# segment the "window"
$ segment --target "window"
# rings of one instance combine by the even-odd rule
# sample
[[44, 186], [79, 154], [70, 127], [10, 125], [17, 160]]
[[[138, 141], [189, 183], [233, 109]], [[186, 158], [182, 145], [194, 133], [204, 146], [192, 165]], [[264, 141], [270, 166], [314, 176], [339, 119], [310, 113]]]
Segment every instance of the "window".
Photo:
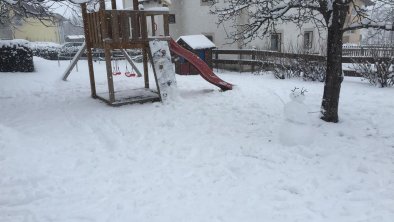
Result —
[[169, 14], [168, 18], [169, 24], [175, 24], [176, 22], [176, 18], [175, 14]]
[[305, 31], [304, 34], [304, 49], [311, 49], [313, 44], [313, 32], [311, 31]]
[[272, 51], [276, 51], [280, 52], [281, 50], [281, 44], [282, 38], [280, 33], [275, 33], [277, 34], [272, 34], [271, 37], [271, 49]]

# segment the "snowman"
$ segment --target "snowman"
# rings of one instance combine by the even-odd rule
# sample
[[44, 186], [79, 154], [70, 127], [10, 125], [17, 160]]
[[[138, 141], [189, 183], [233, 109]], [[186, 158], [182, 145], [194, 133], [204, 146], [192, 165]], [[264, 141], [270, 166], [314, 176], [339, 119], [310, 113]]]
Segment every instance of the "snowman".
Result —
[[290, 94], [291, 101], [285, 104], [284, 109], [284, 116], [285, 118], [282, 124], [280, 132], [280, 139], [281, 143], [288, 146], [305, 145], [310, 145], [313, 141], [313, 131], [311, 126], [311, 122], [309, 116], [309, 111], [308, 107], [304, 103], [306, 90], [304, 89], [295, 88]]

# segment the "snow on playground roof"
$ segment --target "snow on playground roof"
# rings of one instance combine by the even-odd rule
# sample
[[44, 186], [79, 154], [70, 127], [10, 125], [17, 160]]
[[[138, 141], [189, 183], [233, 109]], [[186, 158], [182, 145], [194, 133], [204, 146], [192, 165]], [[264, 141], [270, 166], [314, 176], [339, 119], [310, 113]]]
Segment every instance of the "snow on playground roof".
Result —
[[182, 39], [185, 43], [189, 45], [192, 49], [200, 49], [215, 48], [216, 46], [213, 42], [209, 40], [206, 36], [202, 35], [188, 35], [186, 36], [182, 36], [177, 39], [177, 42]]
[[161, 11], [165, 12], [169, 11], [169, 8], [167, 7], [148, 7], [150, 8], [146, 8], [146, 10], [155, 11]]
[[66, 36], [66, 38], [75, 40], [76, 39], [83, 39], [86, 37], [83, 35], [70, 35]]

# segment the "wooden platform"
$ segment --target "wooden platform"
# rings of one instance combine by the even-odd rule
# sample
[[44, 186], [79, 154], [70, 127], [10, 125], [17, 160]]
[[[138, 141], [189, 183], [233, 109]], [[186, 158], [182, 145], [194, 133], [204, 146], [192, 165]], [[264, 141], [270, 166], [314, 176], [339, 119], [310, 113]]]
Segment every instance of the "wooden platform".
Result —
[[161, 101], [161, 99], [159, 93], [150, 89], [145, 88], [142, 88], [138, 89], [133, 89], [129, 90], [115, 91], [115, 100], [114, 102], [110, 102], [109, 97], [109, 92], [99, 93], [97, 95], [97, 99], [99, 99], [111, 106], [120, 106], [130, 104], [140, 103], [153, 102], [157, 102]]

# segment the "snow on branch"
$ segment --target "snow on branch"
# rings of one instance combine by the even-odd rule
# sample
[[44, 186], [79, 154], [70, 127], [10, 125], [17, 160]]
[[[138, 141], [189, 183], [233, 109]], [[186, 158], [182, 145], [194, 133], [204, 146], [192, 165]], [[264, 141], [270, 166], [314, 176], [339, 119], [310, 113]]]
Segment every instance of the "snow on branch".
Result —
[[[256, 38], [264, 36], [274, 32], [277, 25], [288, 22], [293, 22], [301, 26], [301, 24], [308, 22], [314, 22], [319, 29], [324, 23], [324, 17], [318, 15], [321, 14], [325, 14], [328, 8], [325, 1], [319, 0], [290, 0], [286, 1], [274, 0], [229, 0], [228, 3], [215, 3], [210, 11], [218, 16], [218, 23], [220, 24], [232, 21], [232, 27], [237, 31], [231, 32], [229, 38], [234, 41], [243, 40], [250, 41]], [[247, 17], [247, 20], [241, 22], [237, 17]]]
[[3, 0], [0, 4], [0, 24], [14, 26], [16, 22], [22, 20], [27, 21], [28, 18], [33, 18], [38, 20], [42, 22], [45, 26], [50, 26], [54, 21], [64, 19], [63, 16], [56, 13], [55, 10], [60, 7], [72, 12], [72, 14], [77, 15], [80, 13], [78, 8], [75, 8], [77, 4], [90, 2], [93, 0]]
[[392, 26], [386, 24], [382, 24], [382, 20], [378, 20], [370, 18], [370, 10], [364, 4], [371, 5], [372, 2], [374, 7], [394, 7], [394, 1], [390, 0], [361, 1], [363, 4], [360, 5], [360, 1], [350, 0], [257, 0], [229, 0], [225, 3], [214, 3], [211, 9], [211, 13], [216, 14], [218, 18], [218, 24], [230, 24], [232, 32], [228, 33], [228, 38], [235, 42], [242, 40], [245, 44], [256, 38], [260, 38], [276, 32], [276, 26], [280, 24], [292, 22], [300, 27], [306, 23], [313, 23], [320, 30], [326, 29], [332, 25], [333, 13], [334, 8], [342, 10], [342, 13], [347, 15], [340, 18], [346, 18], [346, 21], [341, 21], [340, 24], [344, 24], [342, 32], [363, 28], [372, 28], [392, 30]]

